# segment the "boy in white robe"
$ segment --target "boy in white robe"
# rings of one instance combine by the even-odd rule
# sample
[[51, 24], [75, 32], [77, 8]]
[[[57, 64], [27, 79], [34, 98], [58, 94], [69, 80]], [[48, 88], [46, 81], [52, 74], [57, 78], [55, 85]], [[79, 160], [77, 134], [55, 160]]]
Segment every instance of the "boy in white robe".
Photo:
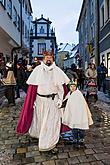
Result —
[[85, 130], [89, 129], [89, 125], [92, 125], [93, 123], [92, 116], [91, 118], [91, 113], [87, 104], [83, 95], [77, 88], [77, 82], [71, 81], [70, 81], [69, 85], [70, 91], [67, 95], [65, 99], [66, 100], [67, 98], [67, 101], [64, 113], [62, 119], [62, 123], [72, 129], [72, 131], [73, 141], [76, 143], [80, 143], [78, 142], [84, 141], [84, 134]]

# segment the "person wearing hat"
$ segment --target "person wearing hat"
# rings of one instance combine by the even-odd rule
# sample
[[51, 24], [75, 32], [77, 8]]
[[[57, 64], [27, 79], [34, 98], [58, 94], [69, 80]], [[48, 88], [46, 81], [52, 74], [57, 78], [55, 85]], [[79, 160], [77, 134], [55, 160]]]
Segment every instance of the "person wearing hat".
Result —
[[66, 84], [70, 81], [69, 79], [63, 71], [58, 67], [56, 65], [54, 61], [54, 56], [52, 52], [44, 52], [43, 54], [44, 56], [43, 61], [40, 66], [35, 67], [35, 68], [29, 77], [27, 81], [28, 87], [27, 93], [19, 120], [18, 121], [17, 129], [16, 130], [17, 134], [24, 134], [29, 131], [30, 136], [34, 137], [39, 139], [38, 148], [39, 146], [39, 151], [48, 151], [53, 152], [51, 153], [57, 152], [56, 145], [58, 143], [60, 135], [61, 121], [61, 112], [60, 108], [62, 104], [64, 93], [65, 92], [64, 87], [66, 90], [65, 84]]
[[2, 82], [5, 86], [5, 97], [7, 98], [9, 106], [14, 106], [15, 104], [15, 89], [16, 81], [14, 75], [13, 69], [13, 65], [12, 62], [8, 62], [6, 65], [6, 68], [4, 76], [2, 80], [1, 79]]
[[65, 97], [64, 101], [67, 100], [66, 106], [64, 112], [62, 119], [62, 123], [72, 129], [72, 142], [78, 144], [80, 144], [80, 142], [84, 143], [84, 130], [85, 130], [89, 129], [89, 125], [92, 125], [93, 123], [92, 116], [89, 108], [83, 95], [77, 88], [77, 81], [70, 81], [68, 85], [69, 85], [70, 90], [66, 97]]

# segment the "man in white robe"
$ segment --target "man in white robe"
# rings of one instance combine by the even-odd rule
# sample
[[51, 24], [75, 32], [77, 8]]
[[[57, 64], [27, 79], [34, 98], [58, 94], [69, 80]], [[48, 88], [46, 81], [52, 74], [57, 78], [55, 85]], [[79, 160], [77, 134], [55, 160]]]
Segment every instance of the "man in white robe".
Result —
[[39, 138], [39, 151], [47, 151], [51, 150], [55, 147], [59, 140], [60, 131], [61, 125], [61, 113], [59, 108], [61, 107], [63, 99], [64, 93], [63, 84], [67, 84], [69, 81], [69, 79], [63, 71], [58, 67], [57, 67], [53, 61], [53, 54], [49, 52], [45, 52], [44, 57], [44, 59], [42, 63], [34, 69], [27, 81], [27, 84], [36, 85], [38, 86], [37, 90], [36, 99], [34, 103], [34, 109], [33, 116], [30, 128], [29, 127], [29, 132], [30, 136], [37, 138]]

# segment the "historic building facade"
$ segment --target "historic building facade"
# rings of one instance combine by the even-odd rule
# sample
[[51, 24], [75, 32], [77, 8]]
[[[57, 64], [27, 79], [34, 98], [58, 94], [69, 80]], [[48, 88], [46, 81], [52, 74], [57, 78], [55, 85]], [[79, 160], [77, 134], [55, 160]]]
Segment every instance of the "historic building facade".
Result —
[[58, 46], [58, 66], [63, 69], [67, 68], [69, 64], [70, 66], [70, 63], [73, 63], [73, 59], [69, 60], [71, 61], [66, 60], [69, 59], [69, 58], [72, 53], [71, 49], [72, 51], [72, 48], [76, 45], [74, 45], [67, 43], [60, 43]]
[[6, 60], [4, 61], [14, 60], [14, 58], [20, 58], [29, 53], [29, 47], [30, 41], [29, 37], [30, 31], [30, 24], [32, 19], [31, 12], [32, 14], [32, 10], [30, 0], [8, 0], [0, 0], [0, 57], [2, 57]]
[[110, 92], [110, 0], [83, 0], [82, 8], [80, 14], [80, 15], [77, 26], [77, 30], [79, 33], [79, 50], [83, 60], [83, 68], [86, 68], [86, 63], [90, 62], [94, 62], [96, 65], [97, 67], [102, 61], [108, 69], [108, 74], [106, 79], [108, 92], [109, 90]]
[[100, 27], [99, 39], [100, 53], [100, 62], [103, 62], [108, 69], [108, 76], [110, 76], [110, 0], [99, 0], [99, 4], [100, 18], [100, 25], [99, 23]]
[[76, 68], [80, 68], [80, 59], [79, 48], [79, 44], [75, 45], [74, 45], [69, 53], [69, 55], [64, 58], [64, 69], [69, 68], [71, 68], [71, 65], [74, 64], [78, 67]]
[[53, 52], [55, 56], [55, 60], [56, 60], [57, 50], [56, 38], [55, 33], [55, 29], [54, 31], [52, 27], [51, 29], [51, 23], [52, 23], [49, 19], [45, 19], [43, 16], [43, 15], [40, 16], [42, 17], [38, 19], [36, 18], [34, 22], [33, 20], [33, 26], [31, 30], [31, 34], [30, 43], [31, 43], [30, 48], [31, 49], [30, 52], [30, 62], [31, 62], [33, 57], [37, 57], [39, 59], [37, 60], [42, 60], [43, 56], [43, 51], [53, 51]]
[[0, 50], [1, 56], [3, 56], [7, 62], [10, 59], [11, 55], [11, 49], [12, 51], [13, 47], [17, 47], [20, 46], [21, 42], [20, 35], [20, 4], [19, 0], [14, 1], [14, 0], [13, 1], [9, 0], [8, 1], [4, 0], [0, 0]]
[[97, 5], [95, 0], [83, 0], [83, 2], [79, 18], [76, 30], [79, 32], [79, 50], [82, 60], [82, 67], [85, 68], [87, 67], [87, 65], [90, 61], [96, 63], [97, 63], [98, 54], [97, 52], [98, 47], [98, 43], [96, 41], [96, 37], [98, 38], [98, 34], [96, 35], [98, 29], [97, 24], [96, 16], [97, 12], [96, 11]]

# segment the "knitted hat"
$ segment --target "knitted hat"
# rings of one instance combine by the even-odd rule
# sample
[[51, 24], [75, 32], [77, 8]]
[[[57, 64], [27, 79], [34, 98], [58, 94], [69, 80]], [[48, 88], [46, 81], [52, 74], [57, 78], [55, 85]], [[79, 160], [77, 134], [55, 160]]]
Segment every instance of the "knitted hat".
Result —
[[12, 62], [8, 62], [7, 64], [6, 62], [6, 67], [11, 68], [12, 68]]

